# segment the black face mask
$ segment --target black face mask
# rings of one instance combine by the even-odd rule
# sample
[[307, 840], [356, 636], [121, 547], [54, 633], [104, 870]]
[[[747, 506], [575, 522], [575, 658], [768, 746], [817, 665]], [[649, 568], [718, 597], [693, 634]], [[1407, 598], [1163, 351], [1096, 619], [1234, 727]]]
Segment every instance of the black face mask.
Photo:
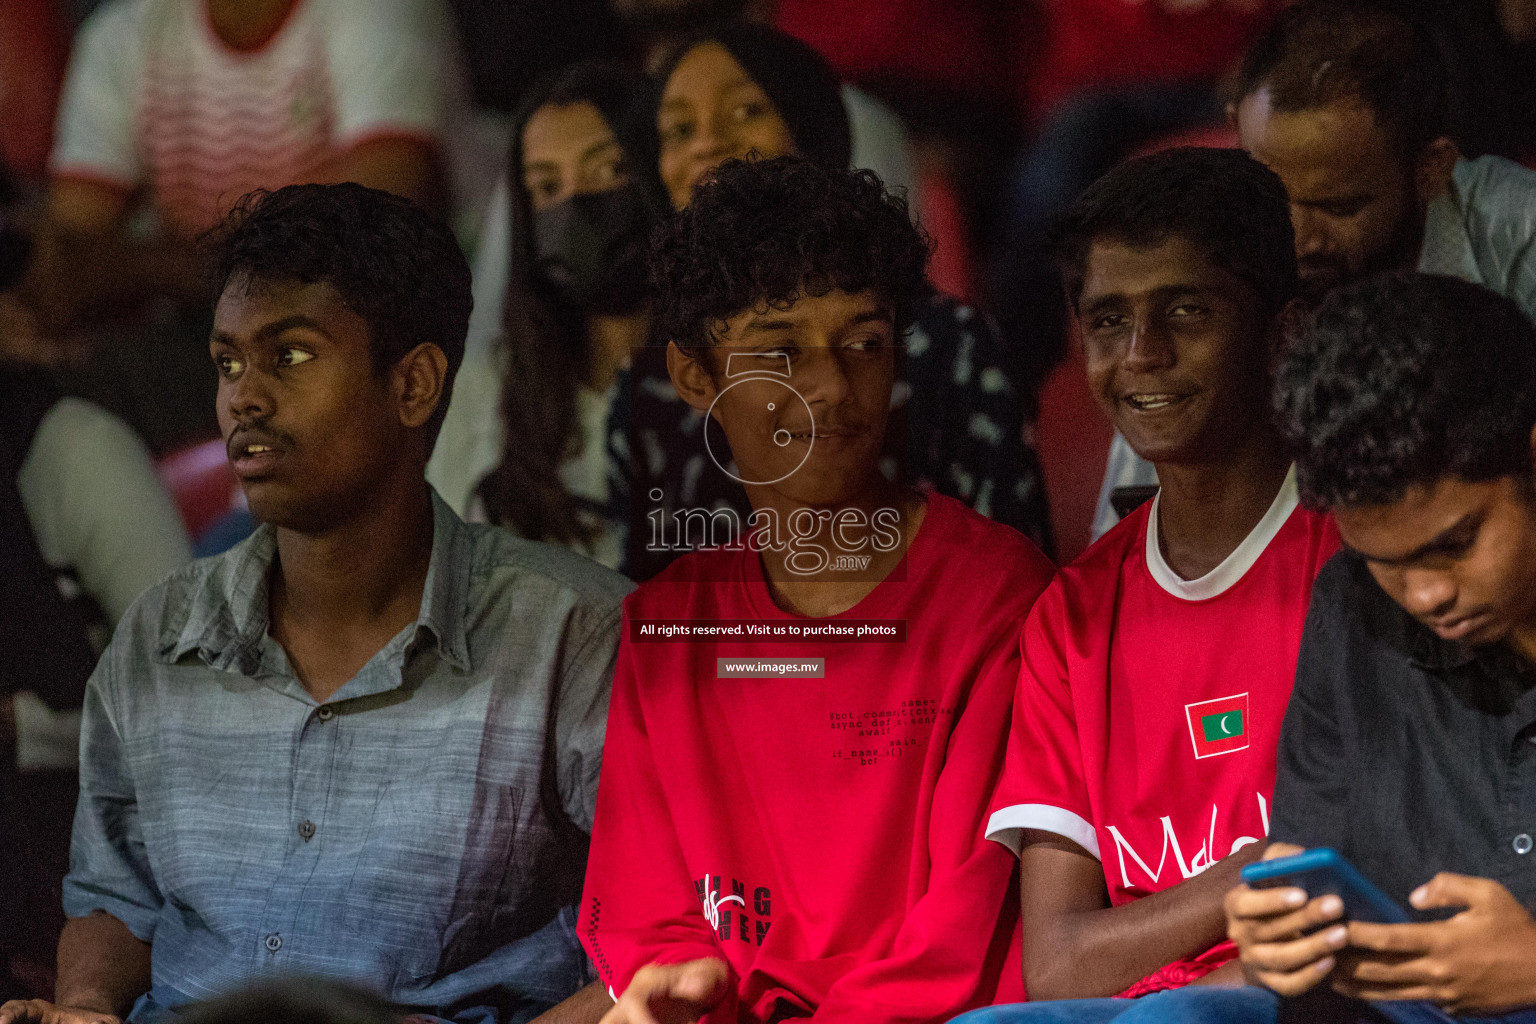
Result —
[[533, 214], [533, 237], [537, 270], [564, 300], [589, 313], [612, 314], [631, 312], [643, 301], [647, 286], [645, 260], [649, 223], [638, 191], [632, 184], [605, 191], [585, 193]]

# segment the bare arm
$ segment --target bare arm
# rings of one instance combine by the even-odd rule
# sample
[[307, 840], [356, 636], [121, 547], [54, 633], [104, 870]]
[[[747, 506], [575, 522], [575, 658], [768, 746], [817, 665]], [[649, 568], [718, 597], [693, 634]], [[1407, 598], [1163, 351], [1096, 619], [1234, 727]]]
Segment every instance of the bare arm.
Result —
[[531, 1024], [597, 1024], [615, 1004], [601, 983], [594, 981], [535, 1019]]
[[1536, 0], [1498, 0], [1498, 9], [1501, 25], [1506, 35], [1512, 42], [1523, 43], [1536, 39]]
[[351, 181], [408, 198], [430, 210], [441, 213], [445, 206], [445, 187], [434, 147], [424, 140], [393, 136], [363, 140], [336, 159], [321, 175], [327, 181]]
[[103, 183], [62, 177], [51, 184], [43, 218], [35, 237], [33, 260], [17, 294], [36, 315], [39, 328], [48, 336], [67, 332], [81, 322], [152, 295], [167, 295], [186, 300], [205, 299], [204, 260], [195, 242], [167, 236], [146, 239], [128, 238], [123, 231], [129, 196]]
[[[46, 335], [60, 335], [88, 320], [150, 296], [162, 295], [186, 302], [208, 301], [207, 257], [197, 240], [162, 234], [152, 238], [130, 238], [122, 230], [129, 206], [127, 194], [103, 183], [74, 178], [57, 178], [50, 186], [44, 217], [36, 235], [33, 262], [17, 294], [36, 316], [39, 329]], [[361, 142], [321, 171], [323, 180], [352, 181], [399, 194], [433, 209], [441, 209], [445, 192], [432, 145], [420, 140], [390, 137]]]
[[1110, 907], [1100, 862], [1076, 843], [1049, 832], [1026, 830], [1020, 864], [1026, 986], [1033, 1000], [1112, 996], [1167, 964], [1210, 948], [1226, 938], [1225, 894], [1238, 883], [1240, 868], [1261, 855], [1266, 843], [1253, 843], [1182, 883], [1120, 907]]
[[150, 985], [150, 943], [139, 941], [118, 918], [104, 912], [98, 912], [86, 917], [69, 919], [64, 926], [59, 945], [56, 1002], [64, 1006], [79, 1006], [122, 1016]]
[[42, 1000], [16, 1001], [0, 1006], [0, 1024], [113, 1024], [128, 1012], [136, 998], [150, 987], [150, 945], [136, 938], [120, 920], [100, 910], [86, 917], [68, 919], [62, 932], [58, 954], [58, 980], [53, 1004]]

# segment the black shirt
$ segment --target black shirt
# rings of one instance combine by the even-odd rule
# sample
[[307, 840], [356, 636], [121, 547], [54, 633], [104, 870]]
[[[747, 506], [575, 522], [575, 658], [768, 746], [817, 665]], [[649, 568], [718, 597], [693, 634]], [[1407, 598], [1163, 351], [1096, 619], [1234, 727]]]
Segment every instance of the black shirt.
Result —
[[1332, 558], [1317, 578], [1300, 648], [1295, 689], [1282, 727], [1271, 833], [1275, 839], [1305, 846], [1334, 846], [1404, 908], [1410, 893], [1442, 870], [1498, 880], [1530, 911], [1536, 906], [1536, 672], [1506, 647], [1471, 648], [1443, 640], [1410, 616], [1377, 585], [1360, 557], [1346, 551]]

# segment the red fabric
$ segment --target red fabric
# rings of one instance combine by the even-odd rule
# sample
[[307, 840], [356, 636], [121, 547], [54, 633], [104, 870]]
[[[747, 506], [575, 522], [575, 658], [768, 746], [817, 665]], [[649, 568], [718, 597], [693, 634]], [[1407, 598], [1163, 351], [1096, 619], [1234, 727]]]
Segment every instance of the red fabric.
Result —
[[992, 4], [968, 0], [778, 0], [773, 18], [778, 28], [814, 46], [842, 78], [849, 81], [879, 79], [913, 83], [979, 98], [989, 98], [1004, 84], [1006, 65], [988, 9]]
[[921, 205], [918, 219], [928, 232], [934, 247], [928, 270], [929, 282], [941, 293], [965, 303], [974, 303], [977, 298], [975, 265], [961, 197], [949, 178], [934, 170], [920, 169], [917, 191]]
[[1183, 987], [1212, 972], [1236, 956], [1238, 951], [1231, 941], [1224, 941], [1195, 957], [1168, 964], [1142, 979], [1117, 995], [1121, 998], [1138, 998], [1160, 991]]
[[1214, 81], [1236, 63], [1245, 49], [1287, 0], [1044, 0], [1020, 6], [1021, 37], [1029, 42], [1027, 62], [1019, 67], [1017, 80], [1024, 84], [1024, 107], [1031, 120], [1037, 120], [1065, 98], [1092, 86], [1151, 80], [1201, 79]]
[[238, 506], [241, 489], [232, 469], [224, 442], [216, 439], [180, 449], [159, 461], [157, 468], [161, 479], [173, 496], [179, 512], [190, 535], [198, 537]]
[[1046, 377], [1040, 388], [1035, 440], [1059, 561], [1065, 565], [1076, 559], [1090, 544], [1097, 501], [1115, 429], [1100, 410], [1087, 381], [1082, 345], [1078, 339], [1075, 319], [1068, 318], [1067, 356]]
[[53, 0], [0, 0], [0, 155], [11, 169], [27, 177], [42, 177], [52, 142], [52, 127], [66, 60], [67, 44]]
[[[753, 551], [689, 554], [628, 598], [612, 699], [579, 933], [605, 984], [621, 995], [636, 970], [649, 963], [724, 957], [733, 969], [733, 990], [707, 1022], [765, 1021], [778, 1009], [813, 1010], [816, 1022], [940, 1022], [974, 1006], [1020, 1000], [1016, 900], [1009, 895], [1015, 867], [1006, 850], [981, 839], [988, 797], [1001, 763], [1018, 663], [1017, 628], [1053, 568], [1025, 538], [935, 494], [905, 562], [842, 619], [905, 619], [905, 643], [634, 642], [631, 625], [655, 618], [752, 619], [814, 624], [774, 607]], [[717, 679], [717, 656], [824, 657], [824, 679]]]
[[[993, 800], [989, 834], [1004, 828], [1046, 828], [1087, 846], [1096, 841], [1111, 904], [1117, 907], [1190, 878], [1238, 847], [1267, 835], [1280, 726], [1293, 684], [1297, 653], [1314, 577], [1341, 544], [1331, 518], [1297, 506], [1243, 575], [1218, 595], [1197, 601], [1171, 595], [1150, 572], [1145, 552], [1151, 502], [1134, 512], [1061, 573], [1036, 604], [1024, 629], [1022, 669], [1005, 769]], [[1227, 943], [1166, 969], [1131, 991], [1141, 993], [1190, 981], [1232, 957]], [[1238, 721], [1207, 735], [1202, 718], [1209, 714], [1217, 726], [1233, 708], [1240, 708], [1243, 743], [1223, 737]], [[1075, 818], [1090, 838], [1070, 835]]]

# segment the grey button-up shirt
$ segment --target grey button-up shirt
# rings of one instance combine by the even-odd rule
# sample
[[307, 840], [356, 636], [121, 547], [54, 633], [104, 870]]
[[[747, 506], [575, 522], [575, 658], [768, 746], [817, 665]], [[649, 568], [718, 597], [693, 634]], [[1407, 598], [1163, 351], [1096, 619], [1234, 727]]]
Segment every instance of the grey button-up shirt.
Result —
[[519, 539], [494, 527], [465, 524], [434, 494], [434, 541], [420, 614], [322, 706], [305, 690], [268, 628], [268, 574], [277, 544], [269, 526], [226, 554], [194, 563], [149, 590], [124, 617], [88, 685], [81, 745], [81, 784], [64, 905], [70, 917], [106, 910], [152, 946], [153, 986], [131, 1018], [153, 1022], [172, 1008], [271, 974], [294, 972], [347, 979], [430, 1014], [462, 1021], [525, 1020], [582, 984], [586, 968], [566, 908], [578, 899], [599, 771], [621, 600], [631, 586], [623, 578], [569, 552]]
[[[1455, 162], [1451, 189], [1428, 204], [1418, 272], [1456, 277], [1486, 287], [1514, 301], [1532, 320], [1536, 322], [1536, 171], [1495, 155]], [[1114, 435], [1091, 532], [1095, 540], [1119, 521], [1109, 501], [1113, 490], [1126, 486], [1155, 486], [1159, 483], [1153, 465], [1136, 455], [1118, 432]]]

